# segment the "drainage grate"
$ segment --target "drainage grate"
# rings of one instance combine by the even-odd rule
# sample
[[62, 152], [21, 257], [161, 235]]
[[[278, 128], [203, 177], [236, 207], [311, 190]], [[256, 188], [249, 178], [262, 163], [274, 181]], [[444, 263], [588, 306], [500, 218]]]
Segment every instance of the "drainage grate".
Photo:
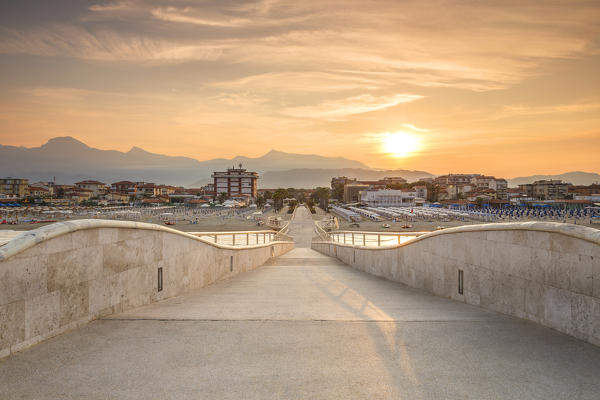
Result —
[[164, 268], [160, 267], [158, 269], [158, 292], [162, 291], [163, 289], [163, 269]]

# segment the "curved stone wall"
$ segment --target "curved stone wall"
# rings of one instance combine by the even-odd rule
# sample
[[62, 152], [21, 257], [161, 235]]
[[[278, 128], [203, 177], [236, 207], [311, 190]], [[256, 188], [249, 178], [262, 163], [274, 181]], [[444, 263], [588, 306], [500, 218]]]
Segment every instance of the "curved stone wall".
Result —
[[[80, 220], [54, 224], [22, 234], [0, 248], [0, 358], [97, 318], [181, 294], [258, 267], [272, 257], [285, 253], [293, 248], [293, 242], [275, 242], [251, 246], [237, 247], [216, 244], [189, 234], [158, 225], [121, 221]], [[159, 269], [162, 269], [162, 290], [158, 291]]]
[[[312, 243], [313, 249], [337, 258], [358, 269], [444, 297], [536, 322], [600, 346], [600, 230], [572, 225], [535, 222], [530, 223], [490, 224], [466, 226], [442, 230], [423, 235], [407, 243], [381, 248], [353, 246], [317, 240]], [[459, 271], [462, 271], [463, 289], [459, 294]]]

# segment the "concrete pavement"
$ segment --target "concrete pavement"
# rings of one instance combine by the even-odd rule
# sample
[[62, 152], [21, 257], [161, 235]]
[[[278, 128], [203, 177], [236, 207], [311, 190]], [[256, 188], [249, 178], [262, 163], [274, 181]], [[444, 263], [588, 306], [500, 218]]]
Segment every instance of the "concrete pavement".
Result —
[[436, 399], [445, 398], [476, 399], [597, 399], [600, 392], [600, 348], [537, 325], [430, 295], [358, 271], [309, 249], [312, 221], [305, 210], [299, 210], [289, 229], [299, 247], [258, 269], [192, 293], [100, 320], [0, 361], [0, 399], [312, 399], [327, 398]]

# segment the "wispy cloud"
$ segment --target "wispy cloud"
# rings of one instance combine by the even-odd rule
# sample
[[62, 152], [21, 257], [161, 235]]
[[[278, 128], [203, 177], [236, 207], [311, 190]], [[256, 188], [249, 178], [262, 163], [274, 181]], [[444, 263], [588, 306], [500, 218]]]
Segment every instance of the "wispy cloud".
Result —
[[424, 96], [412, 94], [398, 94], [390, 96], [373, 96], [369, 94], [365, 94], [334, 101], [326, 102], [316, 105], [288, 108], [283, 110], [283, 114], [295, 117], [306, 118], [329, 119], [337, 119], [351, 115], [365, 113], [380, 110], [420, 99]]
[[[310, 73], [337, 75], [341, 71], [353, 71], [354, 75], [377, 82], [379, 86], [393, 84], [408, 84], [426, 87], [452, 87], [481, 91], [505, 88], [539, 73], [539, 66], [549, 60], [578, 57], [599, 51], [595, 39], [600, 33], [597, 8], [593, 3], [579, 2], [575, 8], [570, 1], [549, 3], [473, 2], [449, 3], [442, 0], [391, 2], [370, 6], [358, 0], [322, 2], [285, 0], [275, 1], [264, 0], [241, 4], [221, 2], [157, 1], [130, 0], [101, 3], [89, 7], [89, 14], [63, 24], [0, 33], [0, 52], [15, 52], [131, 62], [181, 62], [222, 59], [227, 64], [260, 66], [265, 74], [274, 72], [291, 73], [299, 63], [313, 67]], [[156, 20], [170, 25], [157, 27]], [[193, 26], [207, 28], [194, 31]]]
[[179, 22], [189, 24], [210, 26], [217, 27], [237, 27], [249, 24], [251, 20], [243, 18], [232, 18], [225, 16], [219, 16], [212, 18], [203, 18], [191, 15], [188, 14], [189, 9], [178, 9], [174, 7], [169, 7], [165, 8], [160, 8], [152, 9], [151, 14], [158, 19], [171, 22]]
[[1, 31], [0, 53], [24, 53], [45, 56], [63, 56], [93, 60], [104, 61], [152, 62], [179, 62], [185, 60], [217, 60], [228, 45], [213, 43], [177, 43], [167, 40], [141, 36], [133, 36], [123, 37], [109, 30], [89, 31], [79, 27], [63, 25], [50, 28], [40, 28], [27, 32], [23, 32], [13, 29], [5, 29]]
[[505, 118], [517, 116], [529, 116], [553, 114], [576, 113], [595, 111], [600, 110], [600, 103], [583, 103], [579, 104], [564, 104], [540, 106], [505, 106], [503, 112], [496, 118]]

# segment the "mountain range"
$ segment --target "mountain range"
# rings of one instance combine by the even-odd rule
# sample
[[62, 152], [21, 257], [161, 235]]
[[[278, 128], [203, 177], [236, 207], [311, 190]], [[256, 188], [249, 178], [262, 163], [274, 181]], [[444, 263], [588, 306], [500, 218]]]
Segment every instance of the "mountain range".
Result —
[[[259, 187], [266, 188], [288, 187], [309, 188], [320, 186], [329, 186], [332, 177], [339, 176], [355, 177], [362, 180], [375, 180], [388, 176], [401, 176], [410, 182], [423, 178], [434, 177], [431, 173], [424, 171], [374, 169], [358, 161], [340, 157], [328, 157], [316, 155], [289, 153], [273, 150], [260, 157], [255, 158], [240, 156], [230, 159], [220, 158], [201, 161], [193, 158], [162, 155], [149, 152], [138, 147], [133, 147], [126, 152], [93, 148], [72, 137], [56, 137], [39, 147], [30, 148], [4, 145], [0, 145], [0, 176], [7, 176], [28, 178], [32, 181], [49, 181], [54, 179], [59, 183], [72, 183], [86, 179], [94, 179], [109, 183], [121, 180], [143, 181], [191, 187], [197, 187], [212, 181], [210, 176], [213, 171], [221, 171], [240, 164], [260, 174]], [[589, 184], [600, 181], [600, 175], [595, 173], [571, 172], [559, 175], [539, 175], [509, 179], [509, 186], [513, 187], [521, 183], [526, 183], [541, 179], [561, 179], [574, 184]]]
[[[121, 180], [143, 181], [195, 187], [211, 182], [210, 174], [214, 171], [221, 171], [240, 164], [261, 175], [260, 187], [312, 187], [320, 185], [329, 186], [331, 178], [340, 172], [349, 171], [350, 176], [356, 172], [358, 176], [376, 180], [392, 172], [373, 170], [361, 162], [340, 157], [328, 157], [315, 155], [288, 153], [272, 150], [260, 157], [255, 158], [240, 156], [230, 159], [220, 158], [202, 161], [186, 157], [167, 156], [148, 152], [138, 147], [133, 147], [127, 152], [95, 149], [72, 137], [56, 137], [39, 147], [30, 148], [13, 146], [0, 145], [0, 170], [2, 176], [25, 177], [33, 181], [48, 181], [55, 180], [60, 183], [72, 183], [86, 179], [94, 179], [109, 183]], [[392, 173], [414, 177], [413, 171], [398, 170]], [[426, 172], [418, 172], [416, 176], [421, 177], [433, 176]], [[312, 175], [307, 176], [305, 171], [310, 168]]]
[[574, 171], [561, 174], [551, 175], [536, 175], [507, 179], [509, 187], [516, 187], [521, 184], [530, 183], [539, 180], [551, 180], [549, 179], [560, 180], [577, 185], [589, 185], [595, 183], [600, 183], [600, 174], [580, 171]]

